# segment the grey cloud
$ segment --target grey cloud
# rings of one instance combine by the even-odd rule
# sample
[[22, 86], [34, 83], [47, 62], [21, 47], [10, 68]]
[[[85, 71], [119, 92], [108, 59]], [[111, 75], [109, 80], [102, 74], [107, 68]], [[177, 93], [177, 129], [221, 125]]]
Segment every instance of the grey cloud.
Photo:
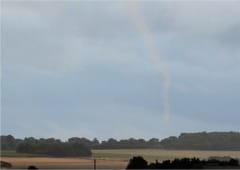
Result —
[[[39, 72], [66, 72], [79, 70], [83, 70], [91, 65], [97, 64], [104, 65], [113, 65], [112, 68], [127, 72], [137, 70], [135, 71], [142, 73], [152, 66], [151, 70], [154, 71], [154, 63], [152, 63], [147, 55], [142, 39], [131, 20], [127, 10], [128, 4], [120, 3], [91, 3], [83, 2], [61, 3], [36, 2], [28, 3], [16, 3], [6, 3], [3, 7], [3, 55], [4, 68], [12, 67], [19, 68], [26, 67]], [[234, 17], [239, 13], [239, 3], [212, 3], [207, 2], [197, 3], [156, 2], [154, 3], [139, 3], [135, 4], [142, 13], [151, 30], [160, 54], [164, 60], [169, 65], [173, 78], [203, 77], [207, 79], [209, 74], [216, 76], [220, 75], [222, 79], [239, 74], [240, 53], [237, 46], [230, 44], [238, 41], [239, 32], [236, 25], [239, 21], [238, 17]], [[207, 33], [214, 34], [215, 39]], [[225, 44], [229, 44], [230, 48]]]
[[[70, 6], [65, 7], [60, 4], [37, 3], [27, 4], [29, 3], [17, 4], [8, 3], [4, 6], [3, 17], [3, 42], [4, 40], [3, 47], [5, 65], [29, 65], [43, 71], [49, 71], [74, 70], [78, 67], [82, 68], [88, 61], [96, 59], [103, 60], [107, 58], [108, 59], [126, 60], [126, 57], [132, 58], [134, 52], [126, 53], [129, 47], [135, 44], [129, 40], [137, 41], [129, 36], [128, 40], [122, 38], [124, 28], [129, 26], [125, 23], [125, 19], [117, 15], [111, 15], [112, 12], [107, 12], [113, 10], [102, 6], [99, 7], [96, 5], [77, 3], [79, 6], [74, 7]], [[55, 9], [60, 6], [61, 10], [57, 10]], [[125, 32], [128, 34], [126, 29]]]
[[[127, 9], [128, 3], [94, 3], [80, 2], [64, 3], [32, 2], [30, 3], [17, 3], [14, 7], [13, 3], [6, 3], [3, 9], [3, 22], [10, 31], [14, 32], [19, 31], [19, 27], [23, 29], [23, 33], [29, 34], [29, 32], [34, 32], [44, 37], [44, 40], [51, 39], [70, 41], [72, 36], [83, 40], [86, 39], [101, 43], [113, 44], [117, 46], [124, 43], [132, 41], [134, 43], [139, 40], [137, 30], [131, 20]], [[189, 36], [194, 36], [193, 41], [201, 41], [203, 37], [205, 41], [213, 36], [218, 39], [224, 34], [232, 33], [234, 31], [238, 35], [237, 29], [233, 29], [240, 21], [237, 17], [239, 13], [239, 3], [226, 3], [200, 2], [196, 3], [190, 2], [185, 2], [181, 3], [175, 2], [170, 3], [163, 1], [164, 2], [146, 3], [137, 3], [134, 5], [138, 6], [150, 28], [154, 37], [159, 34], [162, 35], [166, 34], [172, 38], [176, 37], [191, 39]], [[18, 20], [22, 22], [17, 25], [8, 24], [12, 17], [12, 24], [16, 24]], [[160, 27], [166, 27], [163, 31]], [[157, 32], [156, 32], [159, 28], [161, 29]], [[90, 45], [88, 46], [93, 46], [96, 44]]]

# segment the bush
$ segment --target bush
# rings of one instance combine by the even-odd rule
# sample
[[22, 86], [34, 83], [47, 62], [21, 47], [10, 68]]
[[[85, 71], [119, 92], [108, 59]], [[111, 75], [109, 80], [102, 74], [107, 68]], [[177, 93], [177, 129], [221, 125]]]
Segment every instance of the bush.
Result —
[[126, 169], [146, 169], [148, 168], [148, 164], [147, 162], [143, 157], [139, 156], [137, 157], [132, 157], [134, 158], [130, 159], [129, 164], [128, 164]]
[[0, 168], [11, 168], [12, 167], [11, 163], [6, 162], [4, 161], [0, 161]]
[[30, 169], [39, 169], [35, 166], [31, 165], [27, 168]]

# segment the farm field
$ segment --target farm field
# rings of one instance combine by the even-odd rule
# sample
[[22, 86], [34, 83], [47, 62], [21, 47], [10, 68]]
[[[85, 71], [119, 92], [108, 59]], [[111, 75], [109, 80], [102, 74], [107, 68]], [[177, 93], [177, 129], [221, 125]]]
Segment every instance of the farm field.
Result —
[[121, 169], [125, 168], [127, 164], [129, 159], [134, 156], [142, 156], [149, 161], [162, 160], [178, 158], [187, 157], [197, 157], [203, 159], [205, 159], [211, 156], [229, 156], [240, 159], [240, 151], [204, 151], [172, 150], [148, 149], [116, 149], [114, 150], [93, 150], [93, 156], [90, 158], [58, 158], [46, 157], [34, 155], [19, 154], [12, 151], [2, 152], [1, 160], [9, 162], [13, 165], [13, 168], [25, 168], [30, 165], [34, 165], [40, 168], [54, 168], [58, 169], [71, 168], [75, 169], [79, 168], [92, 169], [93, 167], [93, 159], [97, 159], [97, 169], [112, 168], [117, 169], [117, 168]]
[[[61, 158], [41, 157], [2, 157], [1, 160], [11, 163], [14, 169], [26, 169], [29, 165], [33, 165], [41, 169], [93, 169], [93, 159], [91, 158]], [[124, 169], [126, 166], [128, 162], [127, 161], [115, 160], [110, 160], [98, 159], [97, 162], [97, 168], [100, 169], [108, 169], [112, 168], [117, 169]]]
[[187, 157], [197, 157], [202, 159], [206, 159], [212, 156], [219, 156], [221, 157], [226, 156], [230, 156], [234, 158], [240, 158], [240, 151], [204, 151], [184, 150], [171, 150], [151, 149], [116, 149], [112, 150], [93, 150], [93, 157], [97, 158], [112, 159], [129, 160], [131, 157], [136, 156], [142, 156], [146, 159], [150, 161], [155, 161], [156, 159], [160, 161], [168, 159], [180, 158]]

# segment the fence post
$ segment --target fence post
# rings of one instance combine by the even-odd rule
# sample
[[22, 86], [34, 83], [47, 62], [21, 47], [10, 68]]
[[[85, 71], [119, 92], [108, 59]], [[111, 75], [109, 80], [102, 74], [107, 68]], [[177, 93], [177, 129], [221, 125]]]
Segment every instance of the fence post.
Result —
[[94, 159], [94, 170], [96, 170], [96, 159]]

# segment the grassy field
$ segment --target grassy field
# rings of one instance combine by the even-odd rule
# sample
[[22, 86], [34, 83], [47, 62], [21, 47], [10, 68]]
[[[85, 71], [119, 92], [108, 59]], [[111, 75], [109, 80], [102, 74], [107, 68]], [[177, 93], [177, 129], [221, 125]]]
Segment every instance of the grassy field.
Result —
[[173, 150], [148, 149], [130, 149], [132, 150], [124, 149], [117, 149], [115, 150], [93, 150], [93, 156], [90, 158], [57, 158], [45, 157], [37, 155], [27, 154], [19, 154], [13, 151], [6, 151], [2, 152], [1, 160], [9, 162], [16, 168], [25, 168], [30, 165], [35, 165], [40, 168], [84, 168], [91, 169], [93, 166], [93, 159], [97, 159], [97, 168], [112, 168], [116, 169], [117, 168], [124, 169], [127, 164], [129, 159], [134, 156], [142, 156], [149, 161], [162, 160], [178, 158], [187, 157], [197, 157], [202, 159], [206, 159], [211, 156], [229, 156], [240, 159], [240, 151], [205, 151]]
[[10, 151], [3, 150], [5, 151], [1, 151], [1, 156], [4, 157], [39, 157], [39, 155], [32, 154], [18, 153], [15, 151], [8, 150]]
[[155, 161], [156, 159], [161, 161], [162, 160], [178, 158], [189, 157], [197, 157], [202, 159], [206, 159], [210, 157], [211, 156], [230, 156], [234, 158], [240, 158], [240, 151], [202, 151], [182, 150], [170, 150], [150, 149], [130, 149], [132, 150], [124, 149], [117, 149], [115, 150], [93, 150], [93, 157], [97, 158], [112, 159], [128, 160], [132, 157], [137, 155], [142, 156], [146, 159], [150, 161]]

